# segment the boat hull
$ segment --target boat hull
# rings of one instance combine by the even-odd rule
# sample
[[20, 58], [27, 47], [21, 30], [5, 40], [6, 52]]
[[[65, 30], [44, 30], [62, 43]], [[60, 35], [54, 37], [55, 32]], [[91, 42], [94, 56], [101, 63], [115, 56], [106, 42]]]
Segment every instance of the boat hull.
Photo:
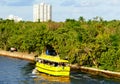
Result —
[[45, 64], [37, 62], [36, 65], [36, 69], [40, 72], [42, 72], [50, 75], [57, 76], [69, 76], [70, 74], [70, 67], [68, 66], [57, 66], [57, 67]]

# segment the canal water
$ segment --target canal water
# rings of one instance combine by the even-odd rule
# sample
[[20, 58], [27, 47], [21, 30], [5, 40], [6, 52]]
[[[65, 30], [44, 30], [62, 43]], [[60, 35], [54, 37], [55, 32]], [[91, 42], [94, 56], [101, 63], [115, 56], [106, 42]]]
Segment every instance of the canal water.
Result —
[[91, 75], [79, 72], [71, 72], [71, 73], [70, 77], [57, 77], [51, 76], [41, 73], [36, 75], [32, 74], [32, 70], [34, 69], [34, 65], [35, 65], [33, 62], [19, 59], [6, 57], [0, 56], [0, 84], [120, 84], [120, 80], [111, 79], [107, 79], [102, 77], [95, 76], [91, 76]]

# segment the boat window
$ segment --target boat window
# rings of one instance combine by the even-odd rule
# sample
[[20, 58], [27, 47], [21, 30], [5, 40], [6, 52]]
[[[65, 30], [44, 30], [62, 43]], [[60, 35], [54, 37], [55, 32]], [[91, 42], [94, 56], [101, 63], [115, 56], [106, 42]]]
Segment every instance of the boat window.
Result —
[[62, 63], [62, 66], [70, 66], [66, 63]]
[[62, 63], [62, 66], [65, 66], [65, 63]]
[[46, 60], [44, 60], [44, 63], [46, 64], [50, 63]]
[[55, 63], [55, 67], [59, 66], [58, 65], [58, 63]]
[[54, 66], [54, 63], [52, 62], [48, 63], [52, 66]]
[[66, 63], [62, 63], [52, 62], [47, 60], [39, 59], [38, 62], [52, 66], [56, 67], [60, 66], [58, 67], [63, 67], [70, 66]]

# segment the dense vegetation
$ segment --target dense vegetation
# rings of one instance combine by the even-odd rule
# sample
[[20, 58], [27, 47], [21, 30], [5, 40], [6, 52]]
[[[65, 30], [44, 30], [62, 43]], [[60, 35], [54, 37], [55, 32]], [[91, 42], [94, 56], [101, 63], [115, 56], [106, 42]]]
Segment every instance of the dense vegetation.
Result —
[[10, 47], [14, 47], [18, 49], [18, 51], [27, 52], [35, 52], [39, 54], [41, 53], [44, 48], [45, 45], [52, 45], [62, 58], [68, 58], [70, 63], [74, 64], [75, 63], [79, 64], [84, 66], [95, 67], [108, 70], [116, 71], [120, 71], [120, 21], [116, 20], [106, 21], [99, 17], [95, 17], [94, 19], [86, 21], [83, 17], [81, 17], [77, 20], [71, 19], [66, 19], [66, 21], [64, 22], [42, 22], [44, 23], [38, 22], [21, 22], [15, 23], [14, 21], [10, 20], [6, 20], [0, 19], [0, 48], [5, 50], [9, 50]]

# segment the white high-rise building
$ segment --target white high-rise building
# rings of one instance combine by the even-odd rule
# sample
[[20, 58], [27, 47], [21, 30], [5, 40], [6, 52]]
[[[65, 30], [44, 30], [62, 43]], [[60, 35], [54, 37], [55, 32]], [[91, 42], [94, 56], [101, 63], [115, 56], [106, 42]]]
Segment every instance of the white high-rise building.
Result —
[[33, 5], [33, 21], [36, 22], [40, 21], [41, 22], [45, 22], [51, 20], [52, 20], [52, 6], [48, 4], [42, 3], [38, 4]]

